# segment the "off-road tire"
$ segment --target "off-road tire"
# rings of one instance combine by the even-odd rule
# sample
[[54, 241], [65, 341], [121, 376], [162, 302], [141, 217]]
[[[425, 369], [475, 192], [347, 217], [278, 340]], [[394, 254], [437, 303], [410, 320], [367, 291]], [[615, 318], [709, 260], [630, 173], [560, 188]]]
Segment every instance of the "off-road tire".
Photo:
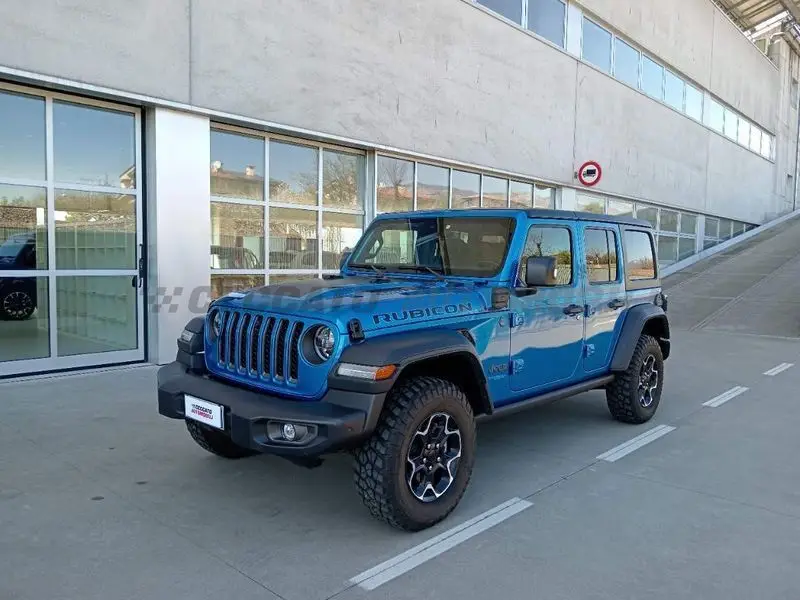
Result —
[[229, 459], [238, 459], [253, 456], [256, 452], [246, 448], [239, 446], [232, 442], [230, 438], [221, 432], [214, 430], [203, 424], [187, 419], [186, 424], [187, 429], [193, 440], [201, 447], [205, 450], [213, 454]]
[[[355, 453], [354, 470], [355, 485], [364, 503], [373, 516], [397, 528], [408, 531], [418, 531], [432, 526], [446, 518], [459, 503], [471, 478], [475, 453], [475, 423], [472, 409], [464, 392], [452, 382], [434, 377], [416, 377], [406, 381], [390, 392], [374, 433]], [[425, 419], [438, 412], [445, 412], [455, 421], [461, 436], [461, 458], [451, 485], [440, 498], [426, 504], [413, 495], [406, 479], [406, 460], [410, 442]]]
[[[627, 370], [616, 374], [614, 381], [607, 386], [606, 393], [607, 405], [612, 416], [618, 421], [634, 424], [641, 424], [650, 420], [655, 413], [660, 402], [664, 376], [664, 362], [661, 348], [657, 340], [652, 336], [644, 334], [639, 338]], [[640, 402], [639, 389], [639, 379], [643, 364], [649, 356], [653, 356], [655, 360], [655, 367], [658, 374], [658, 383], [652, 404], [646, 407]]]

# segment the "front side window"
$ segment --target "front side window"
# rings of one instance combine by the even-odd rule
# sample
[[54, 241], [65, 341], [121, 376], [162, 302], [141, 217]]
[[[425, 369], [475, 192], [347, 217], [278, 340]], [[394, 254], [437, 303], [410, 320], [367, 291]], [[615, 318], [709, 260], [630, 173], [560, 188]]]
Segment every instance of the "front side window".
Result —
[[585, 233], [585, 257], [589, 283], [609, 283], [617, 280], [618, 276], [617, 269], [616, 236], [613, 231], [605, 229], [587, 229]]
[[556, 264], [558, 285], [572, 285], [572, 241], [570, 232], [567, 228], [558, 226], [535, 225], [530, 228], [520, 263], [519, 275], [520, 281], [524, 284], [526, 276], [526, 265], [528, 257], [556, 257]]
[[417, 217], [406, 219], [389, 219], [377, 221], [368, 231], [354, 252], [349, 267], [399, 273], [404, 272], [426, 274], [432, 271], [446, 275], [483, 278], [496, 276], [503, 267], [516, 222], [510, 218], [454, 217]]
[[655, 255], [651, 237], [647, 232], [641, 231], [625, 231], [625, 238], [626, 267], [628, 278], [632, 280], [640, 280], [653, 279], [656, 277], [655, 268]]

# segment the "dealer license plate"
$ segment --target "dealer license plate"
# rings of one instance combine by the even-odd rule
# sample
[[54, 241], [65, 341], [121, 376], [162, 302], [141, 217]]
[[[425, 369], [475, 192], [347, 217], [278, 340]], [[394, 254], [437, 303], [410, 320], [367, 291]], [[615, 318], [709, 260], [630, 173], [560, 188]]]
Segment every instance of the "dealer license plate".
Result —
[[192, 419], [219, 429], [224, 429], [223, 414], [223, 407], [219, 405], [186, 394], [184, 395], [185, 409], [185, 416]]

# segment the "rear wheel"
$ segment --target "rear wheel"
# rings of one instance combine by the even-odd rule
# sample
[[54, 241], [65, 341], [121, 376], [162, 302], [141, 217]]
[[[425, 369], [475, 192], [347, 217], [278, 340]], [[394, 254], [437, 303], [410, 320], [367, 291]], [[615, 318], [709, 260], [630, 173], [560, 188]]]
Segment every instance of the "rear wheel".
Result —
[[34, 300], [30, 294], [23, 290], [12, 290], [0, 298], [0, 313], [5, 319], [20, 321], [29, 319], [33, 314], [36, 308]]
[[472, 409], [463, 391], [451, 382], [433, 377], [415, 377], [391, 392], [382, 416], [372, 436], [355, 454], [355, 483], [363, 502], [374, 516], [400, 529], [415, 531], [427, 528], [446, 518], [458, 504], [470, 480], [474, 461], [475, 429]]
[[186, 426], [193, 440], [200, 446], [207, 451], [218, 456], [230, 459], [238, 459], [248, 457], [257, 453], [255, 451], [239, 446], [232, 442], [230, 438], [224, 434], [203, 424], [186, 419]]
[[606, 392], [608, 408], [615, 419], [628, 423], [639, 424], [649, 421], [655, 413], [660, 402], [663, 385], [664, 365], [662, 351], [657, 339], [644, 333], [639, 339], [627, 370], [616, 375], [615, 379], [607, 388]]

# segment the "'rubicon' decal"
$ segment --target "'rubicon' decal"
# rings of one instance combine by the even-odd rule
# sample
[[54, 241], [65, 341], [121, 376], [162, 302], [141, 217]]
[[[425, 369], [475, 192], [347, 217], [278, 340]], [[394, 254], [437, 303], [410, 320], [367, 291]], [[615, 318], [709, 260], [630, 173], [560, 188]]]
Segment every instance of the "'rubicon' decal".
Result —
[[459, 303], [421, 309], [415, 309], [406, 311], [387, 313], [376, 313], [372, 317], [375, 324], [396, 322], [408, 320], [422, 319], [428, 317], [446, 315], [452, 315], [472, 312], [473, 308], [471, 303]]

